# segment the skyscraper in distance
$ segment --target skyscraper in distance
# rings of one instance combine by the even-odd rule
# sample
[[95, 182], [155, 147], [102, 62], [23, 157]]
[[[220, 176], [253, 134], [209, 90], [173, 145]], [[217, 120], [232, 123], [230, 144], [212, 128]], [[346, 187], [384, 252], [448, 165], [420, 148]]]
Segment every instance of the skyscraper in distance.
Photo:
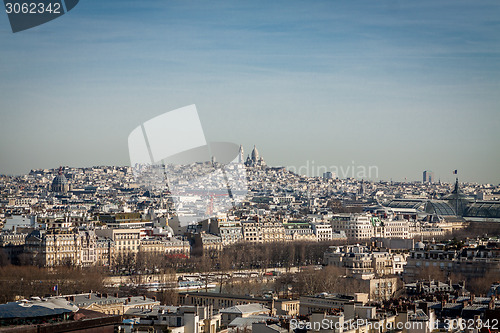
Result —
[[431, 171], [429, 170], [425, 170], [427, 171], [423, 171], [423, 183], [433, 183], [434, 179], [434, 173]]

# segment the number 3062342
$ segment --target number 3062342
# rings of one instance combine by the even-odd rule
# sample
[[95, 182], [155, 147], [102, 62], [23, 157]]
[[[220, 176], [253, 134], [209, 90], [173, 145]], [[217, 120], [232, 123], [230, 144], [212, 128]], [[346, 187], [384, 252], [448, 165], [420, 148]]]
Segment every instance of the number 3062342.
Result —
[[13, 13], [16, 14], [43, 14], [47, 13], [56, 14], [61, 14], [61, 3], [49, 3], [47, 4], [39, 2], [41, 3], [5, 3], [6, 9], [6, 13], [9, 14]]

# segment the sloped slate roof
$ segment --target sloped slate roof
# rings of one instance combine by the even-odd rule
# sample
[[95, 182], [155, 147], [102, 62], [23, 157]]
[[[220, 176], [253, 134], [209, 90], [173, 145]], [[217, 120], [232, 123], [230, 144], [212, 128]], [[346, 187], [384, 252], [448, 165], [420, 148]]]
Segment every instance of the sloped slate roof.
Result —
[[223, 309], [220, 310], [220, 313], [225, 313], [242, 314], [246, 314], [265, 311], [269, 311], [270, 310], [260, 304], [247, 304], [243, 305], [239, 305]]
[[31, 318], [57, 315], [65, 313], [76, 312], [79, 308], [64, 299], [58, 298], [53, 298], [51, 299], [43, 300], [25, 301], [11, 302], [4, 304], [0, 304], [0, 318], [4, 319], [11, 318]]

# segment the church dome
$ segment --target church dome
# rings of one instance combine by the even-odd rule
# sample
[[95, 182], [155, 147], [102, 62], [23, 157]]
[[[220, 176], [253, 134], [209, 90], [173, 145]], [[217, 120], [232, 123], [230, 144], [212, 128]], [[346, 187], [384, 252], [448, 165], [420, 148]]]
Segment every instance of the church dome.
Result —
[[259, 154], [257, 149], [255, 145], [254, 147], [251, 154], [252, 158], [253, 161], [257, 161], [259, 157]]
[[51, 186], [51, 191], [54, 192], [64, 193], [68, 192], [69, 188], [69, 186], [68, 182], [62, 171], [61, 167], [58, 174], [53, 180]]

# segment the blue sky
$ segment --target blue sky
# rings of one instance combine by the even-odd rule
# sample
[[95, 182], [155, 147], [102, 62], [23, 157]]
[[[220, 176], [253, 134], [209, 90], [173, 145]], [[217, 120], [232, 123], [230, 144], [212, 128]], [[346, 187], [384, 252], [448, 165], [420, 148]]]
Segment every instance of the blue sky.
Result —
[[453, 179], [452, 170], [457, 169], [463, 181], [499, 183], [500, 139], [500, 5], [497, 1], [236, 1], [113, 1], [81, 0], [78, 6], [60, 18], [36, 28], [12, 34], [5, 12], [0, 16], [0, 173], [17, 174], [44, 167], [128, 164], [127, 136], [136, 126], [162, 113], [196, 103], [208, 141], [228, 141], [243, 144], [248, 152], [255, 143], [270, 165], [300, 166], [312, 161], [317, 165], [344, 167], [351, 165], [378, 166], [380, 179], [419, 180], [423, 170], [430, 169], [445, 182]]

